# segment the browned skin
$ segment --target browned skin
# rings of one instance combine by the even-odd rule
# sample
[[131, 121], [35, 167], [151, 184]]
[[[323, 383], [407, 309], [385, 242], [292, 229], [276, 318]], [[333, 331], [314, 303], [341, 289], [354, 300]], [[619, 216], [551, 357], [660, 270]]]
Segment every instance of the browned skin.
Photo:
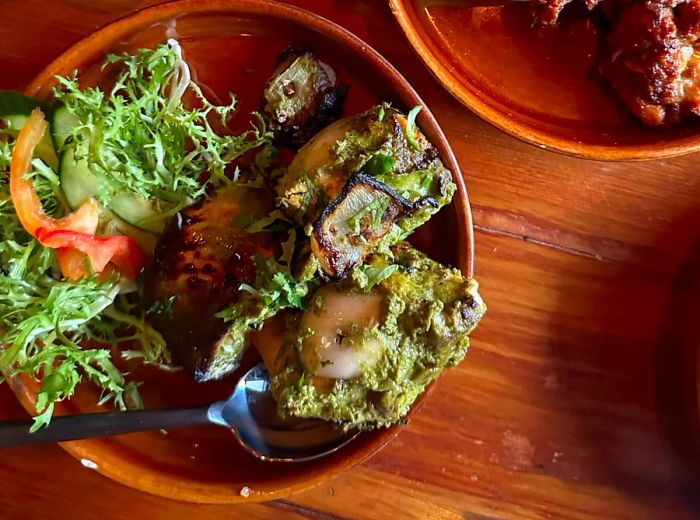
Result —
[[[632, 113], [649, 126], [675, 124], [690, 117], [700, 115], [700, 61], [695, 55], [700, 34], [700, 0], [669, 0], [656, 2], [633, 0], [607, 0], [601, 7], [605, 16], [608, 32], [599, 56], [599, 71]], [[536, 0], [533, 5], [536, 20], [545, 25], [556, 23], [558, 17], [567, 0]], [[587, 2], [589, 9], [594, 7], [599, 2]]]
[[[364, 173], [354, 174], [345, 186], [341, 194], [327, 206], [315, 222], [311, 242], [322, 268], [326, 274], [334, 278], [343, 278], [353, 268], [364, 260], [387, 234], [398, 218], [409, 213], [414, 209], [411, 204], [392, 189]], [[375, 198], [384, 196], [388, 197], [388, 203], [380, 218], [380, 225], [375, 228], [369, 213], [362, 218], [361, 229], [356, 232], [352, 231], [347, 235], [348, 229], [339, 221], [344, 218], [337, 216], [342, 212], [342, 206], [352, 199], [354, 190], [373, 192]]]
[[[268, 233], [249, 234], [237, 223], [241, 196], [253, 200], [252, 206], [257, 206], [262, 215], [266, 205], [253, 199], [254, 191], [261, 192], [265, 190], [249, 190], [238, 188], [239, 193], [224, 192], [204, 203], [199, 203], [181, 212], [173, 221], [157, 245], [153, 262], [143, 275], [143, 288], [146, 305], [153, 310], [148, 314], [149, 320], [163, 336], [177, 361], [198, 380], [206, 380], [209, 367], [217, 353], [218, 342], [226, 334], [226, 324], [216, 314], [235, 300], [241, 283], [252, 283], [255, 279], [255, 254], [269, 254], [270, 247]], [[247, 202], [245, 211], [258, 213]]]
[[[319, 73], [316, 68], [311, 71], [314, 77], [313, 96], [303, 96], [306, 101], [303, 109], [292, 115], [288, 115], [283, 112], [279, 113], [279, 106], [268, 98], [268, 90], [272, 88], [273, 80], [291, 66], [295, 59], [302, 55], [310, 55], [321, 67], [321, 63], [310, 51], [302, 52], [289, 46], [278, 58], [278, 64], [266, 88], [263, 98], [262, 112], [273, 132], [276, 144], [299, 148], [321, 129], [336, 120], [341, 115], [343, 103], [348, 90], [347, 86], [338, 83], [337, 77], [331, 78], [325, 73]], [[298, 91], [299, 86], [291, 82], [284, 86], [283, 94], [289, 98], [301, 95]]]
[[[557, 23], [559, 16], [564, 8], [574, 0], [532, 0], [531, 3], [534, 17], [536, 24], [543, 25], [554, 25]], [[603, 0], [583, 0], [588, 9], [591, 10]]]
[[564, 7], [569, 4], [572, 0], [532, 0], [532, 9], [536, 22], [543, 25], [555, 25], [560, 14]]

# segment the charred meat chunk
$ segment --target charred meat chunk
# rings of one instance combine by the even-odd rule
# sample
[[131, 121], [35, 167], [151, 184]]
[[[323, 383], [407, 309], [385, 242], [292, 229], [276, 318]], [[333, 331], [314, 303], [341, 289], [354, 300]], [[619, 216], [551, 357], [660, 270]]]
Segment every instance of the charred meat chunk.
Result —
[[277, 185], [277, 205], [291, 220], [302, 226], [313, 226], [312, 249], [324, 273], [335, 278], [341, 277], [376, 248], [390, 245], [401, 241], [450, 201], [456, 189], [451, 173], [440, 160], [437, 151], [415, 125], [414, 120], [385, 104], [358, 115], [340, 120], [321, 131], [299, 151]]
[[605, 10], [612, 26], [601, 59], [600, 68], [605, 79], [610, 83], [626, 106], [643, 122], [650, 126], [677, 123], [690, 116], [700, 116], [700, 60], [696, 54], [699, 36], [700, 0], [680, 3], [676, 8], [669, 4], [650, 2], [631, 2], [620, 4], [612, 4]]
[[153, 262], [145, 272], [142, 281], [143, 299], [148, 310], [147, 318], [164, 337], [176, 362], [185, 368], [199, 382], [221, 378], [237, 368], [243, 351], [247, 345], [245, 338], [230, 334], [228, 324], [216, 315], [239, 298], [241, 283], [252, 284], [256, 277], [256, 255], [268, 256], [272, 254], [273, 243], [269, 233], [247, 234], [245, 227], [251, 219], [265, 216], [272, 208], [272, 200], [268, 198], [267, 191], [234, 185], [220, 192], [212, 198], [188, 208], [177, 215], [156, 246]]
[[[700, 116], [700, 60], [698, 56], [700, 31], [700, 0], [586, 0], [586, 5], [591, 10], [599, 4], [601, 17], [596, 18], [605, 36], [598, 57], [598, 68], [603, 79], [609, 83], [621, 100], [632, 113], [646, 125], [655, 126], [676, 124], [687, 118]], [[556, 23], [561, 11], [572, 0], [532, 0], [535, 22], [541, 25], [552, 25]]]
[[288, 50], [282, 54], [280, 62], [264, 91], [264, 104], [263, 113], [273, 133], [278, 144], [286, 145], [298, 148], [311, 138], [317, 131], [337, 119], [342, 111], [342, 105], [347, 89], [338, 83], [336, 74], [329, 66], [319, 60], [310, 52], [299, 53], [293, 50]]
[[[544, 26], [556, 24], [562, 11], [568, 4], [572, 3], [572, 0], [532, 0], [531, 4], [535, 23]], [[589, 10], [593, 9], [601, 0], [583, 0]]]
[[552, 25], [556, 23], [561, 12], [567, 4], [571, 3], [572, 0], [533, 0], [531, 5], [535, 22], [541, 25]]
[[346, 185], [340, 196], [329, 204], [314, 224], [311, 239], [311, 247], [323, 270], [333, 278], [342, 278], [353, 268], [362, 263], [383, 237], [387, 235], [398, 218], [412, 211], [411, 204], [385, 185], [363, 173], [354, 175]]

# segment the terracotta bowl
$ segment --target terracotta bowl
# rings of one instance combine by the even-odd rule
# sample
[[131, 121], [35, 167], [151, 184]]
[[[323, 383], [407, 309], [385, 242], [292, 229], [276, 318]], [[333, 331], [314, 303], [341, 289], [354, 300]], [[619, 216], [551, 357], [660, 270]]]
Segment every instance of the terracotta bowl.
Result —
[[532, 29], [528, 1], [502, 7], [467, 8], [458, 0], [390, 0], [391, 8], [410, 43], [443, 86], [467, 107], [484, 119], [516, 137], [541, 147], [585, 158], [607, 160], [632, 160], [655, 159], [680, 155], [700, 150], [700, 123], [693, 122], [666, 129], [646, 127], [630, 114], [613, 92], [596, 74], [595, 60], [597, 45], [596, 28], [584, 17], [568, 16], [555, 28], [538, 32]]
[[[405, 79], [376, 52], [346, 30], [318, 16], [293, 7], [257, 0], [186, 0], [149, 8], [110, 24], [69, 49], [45, 69], [26, 89], [27, 94], [49, 99], [55, 74], [68, 74], [77, 68], [84, 83], [109, 83], [99, 68], [105, 54], [153, 46], [169, 37], [178, 37], [197, 79], [209, 95], [225, 97], [229, 91], [236, 92], [241, 102], [239, 114], [247, 121], [247, 112], [257, 107], [265, 81], [272, 71], [276, 56], [288, 43], [310, 48], [338, 70], [341, 80], [351, 85], [345, 109], [348, 114], [357, 113], [384, 99], [404, 110], [423, 103]], [[86, 465], [119, 482], [156, 495], [201, 503], [228, 503], [270, 500], [303, 490], [340, 473], [367, 459], [400, 431], [398, 427], [365, 433], [340, 452], [317, 462], [289, 465], [260, 462], [244, 452], [228, 431], [213, 426], [163, 432], [149, 432], [67, 443], [61, 446]], [[467, 193], [456, 161], [430, 110], [422, 110], [417, 123], [435, 145], [445, 163], [452, 171], [459, 190], [453, 203], [414, 235], [416, 244], [437, 259], [459, 266], [465, 274], [472, 274], [472, 226]], [[240, 374], [218, 383], [197, 385], [182, 372], [166, 373], [142, 367], [133, 369], [133, 377], [143, 381], [142, 393], [146, 407], [170, 407], [202, 405], [227, 395]], [[87, 385], [80, 387], [73, 399], [57, 407], [59, 415], [98, 411], [96, 390]], [[27, 411], [34, 412], [35, 382], [17, 378], [10, 383]], [[245, 369], [258, 361], [251, 352]]]

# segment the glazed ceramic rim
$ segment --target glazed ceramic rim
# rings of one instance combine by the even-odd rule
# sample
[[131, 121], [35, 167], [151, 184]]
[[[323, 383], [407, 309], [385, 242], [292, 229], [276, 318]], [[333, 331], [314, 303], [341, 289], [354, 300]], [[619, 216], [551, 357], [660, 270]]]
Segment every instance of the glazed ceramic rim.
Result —
[[484, 120], [505, 132], [523, 141], [541, 148], [581, 158], [608, 161], [640, 161], [675, 157], [695, 152], [700, 150], [700, 135], [687, 136], [664, 143], [633, 145], [606, 145], [584, 144], [571, 139], [562, 138], [543, 130], [539, 130], [510, 118], [501, 111], [481, 99], [478, 94], [463, 86], [463, 81], [444, 64], [444, 60], [435, 52], [422, 36], [421, 30], [409, 13], [416, 10], [411, 7], [413, 0], [389, 0], [391, 10], [409, 43], [419, 57], [443, 86], [447, 90], [464, 105]]
[[[229, 11], [245, 15], [268, 17], [302, 26], [345, 46], [383, 75], [397, 95], [407, 106], [425, 105], [416, 92], [397, 70], [376, 51], [352, 33], [323, 17], [294, 6], [260, 0], [179, 0], [142, 9], [110, 23], [69, 48], [38, 74], [24, 91], [31, 96], [47, 95], [49, 87], [55, 83], [54, 75], [58, 71], [75, 68], [91, 60], [103, 57], [107, 49], [103, 42], [111, 43], [133, 32], [135, 28], [185, 14]], [[364, 434], [372, 437], [355, 441], [365, 444], [354, 451], [351, 445], [346, 448], [348, 455], [326, 471], [300, 480], [285, 488], [243, 496], [232, 486], [229, 492], [209, 490], [210, 484], [184, 483], [177, 489], [150, 479], [148, 488], [142, 480], [134, 481], [133, 476], [123, 467], [98, 464], [97, 471], [111, 479], [133, 488], [163, 497], [202, 503], [219, 504], [265, 501], [284, 497], [313, 487], [365, 461], [380, 449], [399, 432], [399, 426]], [[453, 203], [456, 207], [457, 228], [457, 263], [466, 276], [472, 276], [474, 251], [472, 218], [466, 187], [455, 157], [443, 133], [433, 115], [427, 107], [418, 114], [417, 122], [438, 150], [443, 161], [452, 172], [458, 194]], [[61, 443], [62, 448], [79, 460], [91, 458], [90, 440]], [[34, 395], [19, 381], [14, 379], [9, 381], [12, 389], [27, 410], [34, 414]], [[412, 407], [409, 417], [418, 409], [433, 387], [432, 383]], [[186, 487], [187, 493], [181, 494], [182, 487]]]

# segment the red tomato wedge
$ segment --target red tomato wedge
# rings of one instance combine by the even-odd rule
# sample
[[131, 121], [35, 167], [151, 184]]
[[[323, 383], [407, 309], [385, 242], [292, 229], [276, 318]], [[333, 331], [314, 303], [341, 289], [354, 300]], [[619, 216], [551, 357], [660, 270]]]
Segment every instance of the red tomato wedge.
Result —
[[77, 210], [59, 219], [52, 218], [46, 215], [31, 180], [25, 177], [30, 168], [34, 150], [44, 134], [48, 126], [41, 111], [37, 108], [32, 113], [20, 130], [12, 154], [10, 176], [10, 190], [13, 203], [19, 219], [25, 229], [45, 247], [56, 249], [60, 267], [65, 277], [74, 280], [90, 275], [90, 270], [84, 259], [89, 258], [93, 273], [102, 273], [111, 262], [122, 275], [133, 278], [145, 265], [145, 256], [134, 240], [123, 235], [104, 237], [96, 236], [95, 232], [98, 224], [100, 209], [93, 200], [88, 201]]
[[102, 237], [65, 229], [49, 230], [40, 227], [37, 231], [36, 237], [41, 244], [50, 248], [71, 248], [85, 253], [90, 260], [94, 272], [101, 273], [109, 263], [113, 263], [120, 273], [130, 278], [134, 278], [145, 264], [145, 256], [140, 249], [130, 237], [120, 235], [116, 236]]

